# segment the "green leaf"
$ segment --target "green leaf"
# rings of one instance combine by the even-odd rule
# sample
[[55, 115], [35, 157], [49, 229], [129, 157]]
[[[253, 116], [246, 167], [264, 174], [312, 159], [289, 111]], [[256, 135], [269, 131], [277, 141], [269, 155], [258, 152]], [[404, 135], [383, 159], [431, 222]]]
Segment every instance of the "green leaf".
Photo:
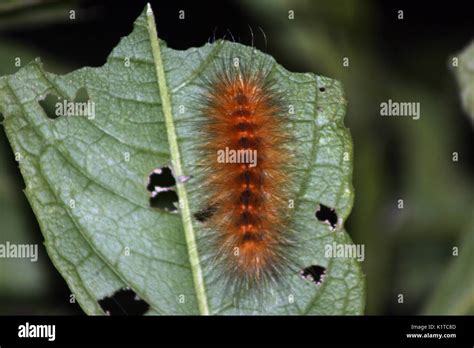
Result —
[[[41, 226], [49, 256], [68, 283], [85, 312], [89, 314], [103, 313], [97, 301], [127, 286], [150, 305], [150, 314], [362, 314], [364, 305], [364, 282], [359, 263], [353, 258], [325, 258], [325, 246], [334, 243], [352, 243], [342, 226], [351, 211], [353, 201], [352, 174], [352, 145], [349, 132], [343, 124], [346, 103], [340, 82], [312, 74], [290, 73], [268, 56], [249, 47], [224, 41], [182, 51], [169, 49], [157, 37], [153, 15], [150, 8], [136, 20], [133, 32], [122, 40], [111, 53], [105, 65], [98, 68], [84, 68], [65, 75], [56, 75], [44, 71], [39, 60], [0, 80], [0, 111], [5, 115], [4, 128], [14, 151], [21, 153], [20, 169], [26, 183], [26, 194]], [[175, 175], [191, 175], [198, 130], [194, 128], [192, 107], [178, 113], [180, 105], [190, 106], [199, 88], [199, 76], [236, 52], [241, 56], [272, 65], [271, 75], [295, 109], [291, 125], [300, 140], [293, 146], [307, 157], [299, 165], [305, 176], [296, 182], [299, 196], [295, 198], [294, 218], [306, 228], [298, 232], [304, 242], [294, 253], [298, 263], [305, 266], [318, 265], [327, 268], [323, 283], [316, 285], [296, 273], [262, 303], [256, 304], [250, 296], [242, 295], [238, 302], [225, 291], [224, 283], [213, 281], [212, 269], [205, 269], [201, 263], [202, 246], [195, 247], [203, 228], [191, 215], [199, 209], [203, 192], [196, 179], [176, 185], [180, 209], [179, 214], [151, 208], [146, 187], [148, 174], [156, 167], [171, 165]], [[62, 116], [51, 120], [38, 102], [51, 94], [72, 100], [84, 87], [95, 106], [95, 118]], [[339, 220], [335, 231], [314, 216], [319, 203], [336, 209]]]
[[456, 58], [458, 58], [458, 66], [453, 68], [460, 90], [462, 104], [465, 111], [474, 121], [474, 41], [464, 49]]
[[466, 232], [458, 244], [453, 246], [456, 250], [453, 249], [453, 259], [448, 266], [440, 279], [439, 283], [428, 302], [424, 314], [435, 315], [474, 315], [474, 309], [474, 219], [471, 219], [470, 225], [465, 230]]

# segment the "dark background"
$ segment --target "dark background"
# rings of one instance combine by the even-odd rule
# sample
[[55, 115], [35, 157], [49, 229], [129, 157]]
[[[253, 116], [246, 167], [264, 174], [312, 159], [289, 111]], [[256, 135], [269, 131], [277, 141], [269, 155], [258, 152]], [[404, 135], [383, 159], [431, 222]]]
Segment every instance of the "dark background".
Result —
[[[449, 65], [449, 57], [463, 49], [474, 38], [473, 1], [418, 2], [412, 1], [297, 1], [150, 1], [156, 17], [159, 36], [175, 49], [200, 46], [214, 37], [224, 37], [255, 46], [271, 55], [288, 70], [326, 75], [342, 81], [349, 101], [346, 124], [351, 130], [354, 143], [354, 168], [355, 206], [345, 227], [355, 242], [366, 244], [366, 260], [363, 264], [367, 282], [367, 314], [474, 314], [474, 273], [462, 274], [462, 280], [449, 284], [454, 290], [446, 289], [446, 282], [460, 264], [474, 260], [466, 256], [452, 257], [452, 246], [460, 246], [461, 252], [470, 248], [468, 235], [474, 233], [474, 156], [473, 123], [462, 109], [457, 84]], [[38, 1], [26, 6], [23, 2], [8, 1], [0, 5], [0, 75], [14, 73], [13, 57], [20, 56], [26, 62], [40, 55], [47, 71], [65, 73], [83, 66], [99, 66], [105, 63], [107, 55], [122, 37], [130, 33], [134, 21], [146, 5], [146, 1]], [[69, 289], [42, 249], [41, 263], [0, 264], [0, 314], [82, 314], [78, 305], [69, 303]], [[2, 129], [0, 136], [0, 231], [2, 238], [23, 240], [42, 244], [43, 239], [35, 218], [22, 192], [24, 185], [12, 153]], [[421, 120], [379, 117], [379, 103], [388, 99], [421, 102]], [[341, 59], [346, 56], [350, 58], [350, 68], [343, 68]], [[459, 162], [453, 164], [451, 157], [454, 150], [459, 153]], [[405, 208], [398, 211], [396, 201], [404, 198]], [[76, 10], [76, 20], [70, 21], [68, 17], [70, 9]], [[185, 9], [186, 20], [178, 20], [178, 12]], [[398, 305], [396, 296], [404, 293], [405, 302]], [[295, 10], [295, 20], [288, 20], [288, 10]], [[404, 10], [404, 20], [397, 20], [398, 9]], [[461, 306], [452, 304], [465, 299]]]

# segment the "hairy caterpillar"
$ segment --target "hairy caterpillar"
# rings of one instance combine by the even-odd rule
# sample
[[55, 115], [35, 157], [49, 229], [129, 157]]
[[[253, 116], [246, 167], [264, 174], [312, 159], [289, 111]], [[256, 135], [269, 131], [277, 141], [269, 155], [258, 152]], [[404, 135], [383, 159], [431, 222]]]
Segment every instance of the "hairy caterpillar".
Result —
[[202, 188], [206, 195], [204, 207], [196, 216], [203, 222], [209, 232], [206, 238], [211, 241], [208, 254], [212, 261], [210, 267], [219, 269], [222, 277], [239, 290], [265, 287], [278, 280], [283, 272], [291, 267], [291, 250], [294, 240], [289, 216], [288, 201], [292, 194], [292, 164], [294, 156], [288, 147], [294, 137], [288, 125], [287, 109], [282, 91], [277, 89], [271, 74], [273, 63], [266, 60], [254, 61], [254, 55], [239, 57], [236, 53], [219, 61], [203, 79], [203, 90], [200, 96], [200, 111], [202, 121], [199, 128], [202, 141], [198, 146], [202, 179]]

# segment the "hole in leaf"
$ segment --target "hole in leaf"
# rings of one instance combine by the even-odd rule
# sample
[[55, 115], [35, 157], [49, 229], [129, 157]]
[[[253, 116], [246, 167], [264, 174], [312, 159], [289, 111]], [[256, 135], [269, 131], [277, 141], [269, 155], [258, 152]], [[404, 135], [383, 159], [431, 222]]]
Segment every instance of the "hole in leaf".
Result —
[[147, 312], [150, 307], [148, 303], [143, 300], [139, 299], [135, 292], [130, 289], [123, 288], [115, 292], [112, 296], [104, 298], [98, 301], [99, 304], [106, 314], [111, 315], [143, 315]]
[[171, 212], [177, 212], [177, 207], [179, 199], [177, 194], [174, 190], [170, 189], [165, 189], [159, 192], [155, 191], [152, 194], [150, 198], [150, 206], [154, 208], [162, 209]]
[[89, 100], [90, 99], [87, 91], [86, 88], [82, 87], [76, 92], [76, 96], [75, 97], [74, 102], [79, 103], [87, 103]]
[[45, 99], [39, 101], [40, 106], [42, 107], [44, 111], [48, 118], [53, 119], [57, 119], [60, 115], [56, 114], [56, 103], [61, 102], [61, 98], [59, 98], [56, 96], [52, 94], [48, 94]]
[[324, 92], [326, 90], [325, 87], [321, 87], [320, 86], [319, 91]]
[[172, 174], [170, 167], [163, 167], [161, 168], [156, 168], [149, 176], [147, 188], [148, 191], [152, 192], [156, 190], [156, 187], [164, 188], [174, 186], [176, 183], [176, 181]]
[[147, 189], [151, 193], [150, 198], [150, 207], [162, 209], [171, 212], [177, 212], [178, 196], [176, 192], [172, 187], [176, 185], [176, 181], [169, 167], [161, 167], [153, 170], [149, 176], [148, 180]]
[[301, 271], [301, 276], [305, 279], [310, 281], [316, 284], [321, 284], [324, 279], [324, 276], [326, 272], [326, 268], [323, 267], [318, 265], [313, 265], [306, 268]]
[[203, 223], [209, 219], [215, 213], [216, 209], [214, 206], [210, 206], [206, 208], [199, 211], [194, 214], [194, 216], [199, 222]]
[[335, 229], [336, 225], [338, 221], [338, 218], [334, 208], [330, 208], [322, 204], [320, 204], [318, 209], [317, 210], [315, 215], [318, 220], [322, 222], [330, 225], [332, 229]]
[[61, 116], [82, 116], [91, 118], [96, 116], [90, 113], [95, 113], [95, 109], [96, 108], [92, 109], [92, 103], [89, 103], [90, 99], [88, 94], [86, 88], [82, 87], [76, 93], [76, 95], [73, 101], [63, 98], [53, 94], [48, 94], [43, 100], [39, 100], [39, 104], [43, 109], [48, 118], [52, 119], [56, 119]]

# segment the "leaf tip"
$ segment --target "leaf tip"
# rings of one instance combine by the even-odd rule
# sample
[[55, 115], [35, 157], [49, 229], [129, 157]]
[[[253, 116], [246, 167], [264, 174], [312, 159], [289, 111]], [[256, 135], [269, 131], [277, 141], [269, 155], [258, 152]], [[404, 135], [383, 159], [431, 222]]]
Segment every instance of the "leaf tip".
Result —
[[151, 6], [151, 4], [149, 3], [147, 3], [147, 8], [146, 12], [147, 16], [153, 16], [153, 12]]

